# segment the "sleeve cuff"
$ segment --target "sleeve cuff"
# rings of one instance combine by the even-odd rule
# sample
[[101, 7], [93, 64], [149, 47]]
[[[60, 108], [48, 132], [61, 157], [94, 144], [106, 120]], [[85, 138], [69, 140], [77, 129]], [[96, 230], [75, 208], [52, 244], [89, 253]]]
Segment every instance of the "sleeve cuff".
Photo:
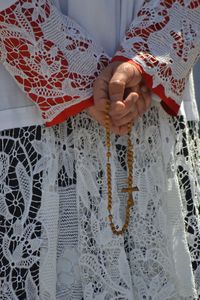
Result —
[[52, 120], [45, 123], [46, 126], [48, 127], [56, 125], [63, 122], [69, 118], [70, 117], [75, 115], [79, 113], [85, 109], [93, 105], [94, 103], [93, 97], [91, 97], [77, 104], [70, 106], [70, 108], [67, 108], [65, 109], [61, 112]]

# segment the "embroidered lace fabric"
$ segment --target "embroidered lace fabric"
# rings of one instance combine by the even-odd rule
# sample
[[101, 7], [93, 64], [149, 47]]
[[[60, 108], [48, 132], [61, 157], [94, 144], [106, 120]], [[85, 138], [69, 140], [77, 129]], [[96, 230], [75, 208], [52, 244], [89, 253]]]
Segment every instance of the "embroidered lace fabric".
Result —
[[50, 0], [19, 0], [10, 7], [0, 12], [0, 60], [8, 71], [31, 100], [36, 103], [46, 124], [51, 125], [64, 121], [69, 116], [77, 113], [92, 104], [92, 86], [95, 79], [99, 73], [108, 63], [108, 57], [103, 53], [102, 48], [98, 46], [78, 24], [69, 18], [61, 14]]
[[[22, 89], [37, 105], [47, 125], [54, 125], [63, 121], [68, 117], [77, 113], [92, 104], [92, 85], [101, 70], [107, 65], [109, 58], [78, 24], [58, 11], [53, 0], [19, 0], [10, 7], [0, 12], [0, 29], [1, 33], [0, 48], [0, 60]], [[172, 113], [177, 114], [191, 69], [200, 53], [199, 34], [200, 5], [198, 1], [189, 0], [185, 1], [179, 0], [163, 1], [157, 0], [155, 1], [145, 1], [144, 5], [133, 22], [128, 31], [121, 50], [117, 52], [115, 59], [121, 56], [127, 59], [132, 59], [142, 66], [147, 83], [151, 84], [151, 89], [161, 97]], [[170, 49], [168, 54], [166, 49]]]
[[[54, 128], [47, 128], [36, 126], [3, 131], [0, 137], [0, 290], [1, 299], [48, 299], [68, 300], [133, 299], [182, 300], [197, 299], [200, 294], [200, 266], [199, 262], [200, 240], [199, 225], [200, 173], [200, 154], [197, 146], [199, 142], [199, 124], [192, 122], [186, 125], [182, 117], [173, 119], [166, 114], [161, 107], [155, 104], [133, 128], [132, 135], [135, 152], [135, 181], [140, 191], [134, 195], [136, 202], [131, 215], [131, 224], [124, 237], [113, 236], [108, 224], [107, 213], [107, 199], [105, 169], [106, 157], [104, 130], [83, 113]], [[118, 224], [123, 220], [126, 197], [117, 191], [125, 184], [126, 172], [126, 137], [113, 137], [112, 141], [115, 145], [112, 150], [113, 156], [112, 164], [114, 205], [113, 212]]]
[[142, 67], [146, 76], [146, 83], [158, 94], [174, 113], [177, 113], [179, 106], [180, 106], [191, 69], [198, 58], [200, 54], [200, 2], [191, 0], [157, 0], [155, 1], [147, 0], [131, 25], [121, 46], [121, 49], [116, 53], [116, 57], [121, 56], [131, 60], [132, 59]]

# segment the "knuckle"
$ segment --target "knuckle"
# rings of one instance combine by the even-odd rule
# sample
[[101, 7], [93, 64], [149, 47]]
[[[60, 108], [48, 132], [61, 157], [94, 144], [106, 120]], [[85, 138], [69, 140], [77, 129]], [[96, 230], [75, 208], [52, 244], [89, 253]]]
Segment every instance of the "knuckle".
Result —
[[125, 87], [125, 82], [123, 80], [117, 79], [113, 79], [115, 80], [111, 80], [109, 84], [109, 87], [113, 88], [118, 87]]

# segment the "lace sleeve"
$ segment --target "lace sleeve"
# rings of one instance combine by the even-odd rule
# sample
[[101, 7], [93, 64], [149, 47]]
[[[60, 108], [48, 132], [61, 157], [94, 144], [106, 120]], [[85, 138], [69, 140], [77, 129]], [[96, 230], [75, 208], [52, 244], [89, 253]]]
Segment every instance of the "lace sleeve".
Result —
[[93, 41], [82, 28], [69, 18], [62, 15], [52, 3], [50, 0], [19, 0], [6, 9], [0, 11], [0, 60], [22, 89], [28, 96], [38, 106], [47, 127], [63, 121], [68, 117], [79, 112], [93, 103], [92, 94], [92, 88], [93, 82], [102, 68], [107, 65], [108, 59], [100, 47], [96, 45]]
[[113, 60], [135, 61], [142, 70], [143, 76], [147, 84], [162, 100], [164, 106], [169, 113], [176, 115], [179, 109], [187, 80], [192, 68], [200, 53], [200, 1], [190, 0], [146, 0], [141, 10], [139, 11], [138, 16], [131, 25], [122, 44], [121, 48], [116, 54]]

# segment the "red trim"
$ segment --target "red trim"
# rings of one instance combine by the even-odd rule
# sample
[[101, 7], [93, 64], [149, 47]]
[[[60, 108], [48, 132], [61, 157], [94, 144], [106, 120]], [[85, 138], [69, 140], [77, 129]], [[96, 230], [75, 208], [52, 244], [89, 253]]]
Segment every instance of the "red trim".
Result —
[[143, 79], [144, 79], [147, 86], [152, 91], [162, 99], [161, 104], [167, 113], [171, 115], [176, 116], [178, 113], [180, 107], [173, 99], [166, 96], [164, 87], [160, 84], [154, 88], [153, 87], [153, 79], [151, 75], [147, 74], [144, 70], [141, 65], [134, 61], [122, 56], [116, 56], [112, 59], [113, 63], [115, 61], [121, 61], [130, 63], [134, 65], [139, 71], [142, 75]]
[[87, 108], [93, 105], [94, 103], [93, 97], [89, 97], [91, 98], [84, 100], [80, 103], [70, 106], [70, 108], [67, 108], [64, 110], [51, 121], [46, 123], [45, 125], [48, 127], [55, 125], [56, 125], [63, 122], [71, 116], [78, 114], [78, 113]]

